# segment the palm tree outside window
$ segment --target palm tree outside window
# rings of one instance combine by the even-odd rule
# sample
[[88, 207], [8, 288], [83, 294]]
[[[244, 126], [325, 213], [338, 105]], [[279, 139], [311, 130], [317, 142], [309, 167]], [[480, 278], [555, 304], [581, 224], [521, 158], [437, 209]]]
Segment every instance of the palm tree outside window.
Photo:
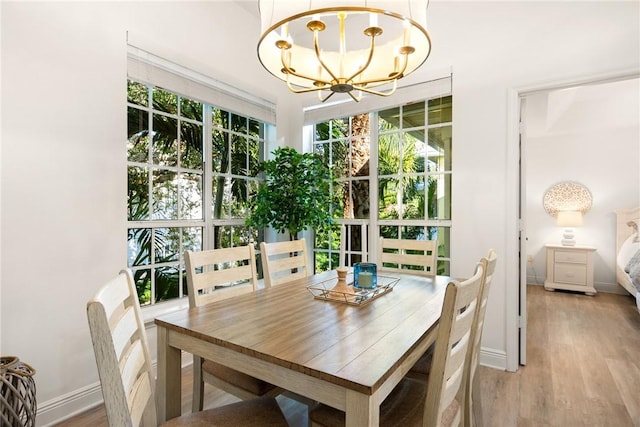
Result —
[[[336, 268], [339, 264], [340, 243], [339, 228], [341, 223], [347, 226], [346, 252], [347, 265], [361, 261], [363, 256], [375, 253], [377, 237], [438, 240], [438, 274], [448, 274], [450, 261], [451, 193], [452, 97], [448, 96], [418, 102], [373, 112], [328, 120], [314, 125], [313, 150], [321, 155], [331, 167], [338, 183], [333, 189], [333, 213], [338, 225], [334, 230], [315, 234], [315, 271], [323, 271]], [[363, 238], [363, 229], [369, 238]]]
[[127, 89], [128, 103], [127, 167], [128, 171], [128, 265], [133, 271], [140, 303], [147, 305], [182, 297], [186, 294], [186, 276], [183, 255], [185, 250], [197, 250], [244, 245], [261, 241], [258, 230], [251, 230], [244, 225], [248, 197], [257, 187], [258, 179], [253, 176], [259, 162], [263, 159], [266, 129], [270, 124], [172, 93], [164, 89], [129, 80]]

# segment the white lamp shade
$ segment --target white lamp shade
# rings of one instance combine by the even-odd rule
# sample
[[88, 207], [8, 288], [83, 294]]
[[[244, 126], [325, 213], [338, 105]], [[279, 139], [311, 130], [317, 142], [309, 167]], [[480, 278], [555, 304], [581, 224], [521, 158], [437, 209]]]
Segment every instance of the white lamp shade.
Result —
[[582, 226], [583, 220], [582, 213], [579, 211], [558, 211], [556, 221], [557, 226], [564, 227], [573, 227]]

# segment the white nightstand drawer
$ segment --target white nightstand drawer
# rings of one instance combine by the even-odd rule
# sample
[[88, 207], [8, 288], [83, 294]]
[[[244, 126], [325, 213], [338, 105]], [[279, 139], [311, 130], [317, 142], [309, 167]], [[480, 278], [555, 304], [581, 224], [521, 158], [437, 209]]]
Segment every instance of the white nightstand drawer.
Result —
[[594, 286], [593, 256], [596, 250], [595, 248], [586, 246], [568, 246], [551, 244], [547, 244], [547, 265], [546, 278], [544, 284], [545, 289], [550, 290], [561, 289], [565, 290], [583, 292], [589, 295], [595, 295], [597, 291]]
[[574, 252], [559, 250], [555, 250], [555, 262], [563, 262], [574, 263], [587, 264], [587, 253], [581, 252]]
[[564, 283], [568, 283], [580, 285], [586, 285], [587, 277], [587, 266], [579, 264], [556, 264], [554, 267], [554, 282]]

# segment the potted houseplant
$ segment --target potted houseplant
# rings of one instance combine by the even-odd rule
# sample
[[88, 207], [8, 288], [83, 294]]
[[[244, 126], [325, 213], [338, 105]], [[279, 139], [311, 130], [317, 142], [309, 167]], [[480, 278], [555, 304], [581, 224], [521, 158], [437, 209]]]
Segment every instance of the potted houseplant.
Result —
[[324, 163], [321, 156], [313, 153], [300, 153], [289, 147], [280, 147], [273, 152], [274, 158], [261, 163], [259, 171], [264, 172], [265, 180], [259, 187], [257, 193], [249, 202], [250, 211], [246, 221], [247, 225], [253, 227], [265, 227], [270, 226], [280, 233], [288, 232], [290, 240], [297, 240], [300, 232], [308, 228], [319, 229], [333, 224], [330, 208], [331, 202], [331, 188], [332, 176], [330, 168]]

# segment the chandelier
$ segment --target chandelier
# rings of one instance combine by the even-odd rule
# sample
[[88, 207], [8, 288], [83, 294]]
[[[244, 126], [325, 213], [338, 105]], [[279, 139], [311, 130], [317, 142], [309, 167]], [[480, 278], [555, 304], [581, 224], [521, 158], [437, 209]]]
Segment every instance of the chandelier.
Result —
[[260, 62], [271, 74], [285, 82], [290, 91], [297, 93], [317, 92], [322, 103], [336, 93], [347, 93], [354, 101], [360, 101], [363, 92], [387, 97], [395, 92], [398, 80], [414, 71], [424, 63], [431, 50], [431, 43], [426, 28], [426, 0], [392, 1], [274, 0], [259, 0], [262, 34], [257, 49]]

